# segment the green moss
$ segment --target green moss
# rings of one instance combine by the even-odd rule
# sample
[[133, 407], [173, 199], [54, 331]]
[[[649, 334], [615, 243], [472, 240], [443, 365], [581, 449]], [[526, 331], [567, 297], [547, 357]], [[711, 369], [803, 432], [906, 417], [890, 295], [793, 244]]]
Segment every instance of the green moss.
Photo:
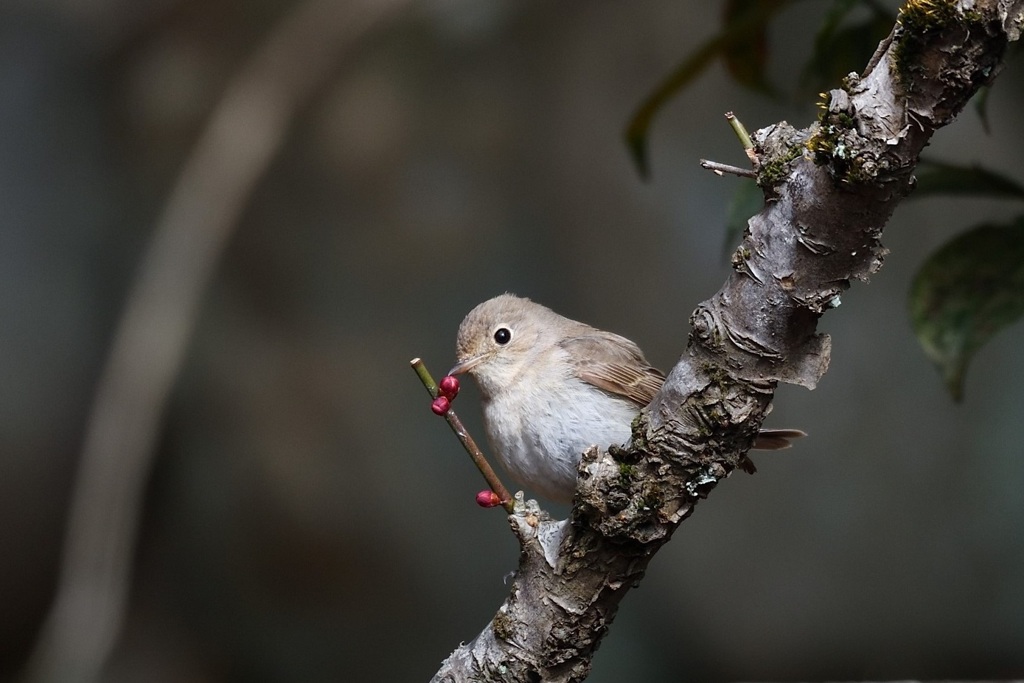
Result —
[[815, 162], [819, 164], [827, 164], [835, 159], [844, 160], [846, 152], [845, 145], [842, 140], [843, 135], [854, 127], [855, 122], [852, 116], [845, 111], [834, 112], [830, 111], [831, 97], [829, 93], [822, 93], [822, 99], [819, 103], [820, 110], [817, 129], [807, 141], [806, 146], [815, 158]]
[[794, 144], [789, 147], [785, 153], [762, 165], [758, 173], [757, 181], [759, 186], [763, 188], [771, 188], [781, 182], [788, 176], [790, 164], [792, 161], [802, 156], [804, 149], [803, 145], [799, 144]]
[[658, 497], [654, 495], [649, 495], [637, 498], [635, 502], [637, 511], [641, 513], [650, 512], [657, 509], [660, 505], [660, 501]]
[[631, 424], [632, 448], [628, 449], [624, 449], [612, 456], [621, 461], [629, 460], [635, 462], [646, 452], [650, 449], [647, 438], [647, 420], [645, 412], [641, 412], [633, 420]]
[[979, 12], [972, 10], [965, 11], [962, 15], [958, 12], [956, 5], [952, 0], [908, 0], [900, 10], [897, 19], [900, 29], [897, 34], [893, 48], [894, 66], [901, 82], [908, 84], [912, 81], [913, 73], [918, 67], [916, 65], [925, 46], [930, 42], [933, 33], [944, 29], [950, 25], [964, 20], [979, 24], [982, 18]]
[[703, 369], [711, 384], [719, 385], [731, 381], [731, 376], [720, 365], [708, 363]]
[[[823, 100], [818, 104], [821, 108], [817, 128], [806, 143], [807, 150], [812, 154], [816, 164], [827, 166], [838, 182], [854, 184], [869, 180], [873, 175], [865, 170], [870, 167], [863, 156], [855, 154], [855, 150], [859, 145], [855, 119], [850, 112], [841, 110], [832, 111], [830, 95], [823, 93]], [[854, 84], [844, 81], [844, 88], [850, 88]]]
[[496, 637], [502, 640], [509, 641], [513, 640], [514, 632], [513, 621], [504, 611], [499, 611], [494, 617], [492, 621], [493, 629]]

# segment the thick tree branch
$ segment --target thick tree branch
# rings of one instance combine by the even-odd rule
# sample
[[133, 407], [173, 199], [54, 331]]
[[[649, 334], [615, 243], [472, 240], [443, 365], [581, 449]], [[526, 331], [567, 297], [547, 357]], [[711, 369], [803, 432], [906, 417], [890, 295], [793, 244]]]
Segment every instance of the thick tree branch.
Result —
[[637, 422], [629, 449], [586, 453], [580, 467], [579, 486], [570, 519], [559, 523], [520, 501], [509, 521], [523, 548], [510, 595], [478, 638], [456, 650], [442, 666], [433, 681], [581, 681], [588, 675], [592, 655], [615, 615], [619, 601], [644, 575], [647, 563], [699, 501], [743, 462], [781, 381], [813, 388], [828, 367], [830, 339], [816, 332], [817, 318], [836, 304], [853, 279], [865, 280], [880, 267], [885, 251], [880, 242], [881, 231], [901, 199], [911, 191], [918, 155], [937, 129], [951, 122], [978, 88], [995, 77], [1008, 42], [1018, 39], [1024, 22], [1024, 0], [911, 0], [903, 9], [892, 35], [862, 77], [851, 73], [841, 89], [830, 91], [820, 122], [800, 131], [782, 122], [754, 134], [760, 184], [767, 198], [765, 209], [751, 220], [742, 244], [733, 255], [733, 273], [721, 290], [694, 310], [688, 348], [653, 402]]

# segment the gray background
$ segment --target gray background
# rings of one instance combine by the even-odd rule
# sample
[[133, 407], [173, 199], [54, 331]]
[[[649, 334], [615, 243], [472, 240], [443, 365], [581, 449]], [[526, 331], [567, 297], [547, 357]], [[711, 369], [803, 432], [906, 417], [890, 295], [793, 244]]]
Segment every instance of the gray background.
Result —
[[[425, 681], [454, 646], [478, 633], [505, 595], [503, 576], [515, 567], [516, 547], [502, 515], [472, 503], [481, 482], [406, 364], [418, 355], [438, 374], [451, 364], [456, 326], [472, 305], [506, 290], [532, 297], [567, 315], [630, 336], [665, 370], [684, 348], [689, 312], [724, 281], [723, 221], [738, 179], [716, 177], [697, 167], [699, 157], [742, 165], [742, 152], [721, 114], [733, 109], [752, 130], [784, 118], [802, 127], [815, 117], [814, 92], [770, 100], [738, 88], [718, 64], [662, 112], [651, 133], [652, 181], [637, 178], [620, 135], [632, 111], [663, 75], [719, 27], [720, 3], [450, 0], [419, 5], [360, 44], [296, 121], [285, 149], [255, 191], [216, 275], [170, 407], [148, 496], [126, 634], [109, 669], [109, 681]], [[922, 258], [966, 225], [1015, 216], [1020, 204], [930, 198], [901, 206], [884, 235], [891, 254], [871, 285], [857, 284], [821, 325], [834, 338], [832, 367], [815, 392], [783, 386], [770, 424], [803, 428], [811, 435], [790, 452], [756, 457], [760, 472], [727, 480], [656, 558], [645, 581], [626, 601], [596, 659], [592, 681], [885, 679], [1024, 676], [1024, 437], [1020, 432], [1024, 379], [1020, 325], [998, 336], [971, 367], [963, 405], [954, 405], [913, 338], [906, 313], [906, 290]], [[120, 307], [163, 200], [226, 81], [287, 7], [271, 0], [8, 0], [0, 5], [0, 575], [0, 678], [10, 679], [25, 656], [51, 597], [68, 495], [90, 401]], [[1020, 125], [1022, 61], [1016, 60], [991, 94], [989, 137], [972, 110], [935, 138], [931, 158], [979, 162], [1024, 181]], [[798, 3], [773, 23], [771, 77], [792, 93], [826, 3]], [[474, 389], [468, 387], [456, 404], [472, 431], [482, 436]]]

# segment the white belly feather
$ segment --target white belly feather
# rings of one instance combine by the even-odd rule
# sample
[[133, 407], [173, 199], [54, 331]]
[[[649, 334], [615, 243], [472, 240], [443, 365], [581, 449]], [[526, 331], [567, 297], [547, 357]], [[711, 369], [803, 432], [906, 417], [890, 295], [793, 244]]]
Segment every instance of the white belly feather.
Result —
[[627, 400], [615, 398], [577, 378], [557, 383], [559, 389], [554, 391], [551, 383], [537, 384], [525, 402], [521, 391], [512, 396], [506, 391], [492, 397], [484, 405], [484, 416], [489, 439], [498, 459], [516, 481], [539, 494], [556, 501], [569, 502], [575, 490], [577, 466], [583, 451], [593, 445], [605, 449], [612, 445], [620, 445], [629, 440], [631, 423], [640, 410]]

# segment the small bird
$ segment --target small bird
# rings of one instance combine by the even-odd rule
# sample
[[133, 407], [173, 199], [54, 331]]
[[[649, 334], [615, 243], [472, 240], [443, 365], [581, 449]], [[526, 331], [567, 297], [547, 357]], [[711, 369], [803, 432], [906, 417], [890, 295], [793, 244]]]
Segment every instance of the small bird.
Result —
[[[577, 467], [583, 452], [593, 444], [603, 449], [628, 442], [631, 436], [631, 422], [662, 386], [665, 375], [648, 363], [638, 346], [626, 338], [562, 316], [526, 298], [504, 293], [477, 306], [466, 316], [459, 327], [456, 349], [457, 363], [448, 374], [469, 373], [475, 380], [482, 394], [484, 425], [492, 448], [505, 469], [520, 484], [555, 502], [570, 502], [576, 489]], [[754, 447], [772, 451], [790, 446], [790, 439], [805, 435], [799, 430], [761, 430]]]

